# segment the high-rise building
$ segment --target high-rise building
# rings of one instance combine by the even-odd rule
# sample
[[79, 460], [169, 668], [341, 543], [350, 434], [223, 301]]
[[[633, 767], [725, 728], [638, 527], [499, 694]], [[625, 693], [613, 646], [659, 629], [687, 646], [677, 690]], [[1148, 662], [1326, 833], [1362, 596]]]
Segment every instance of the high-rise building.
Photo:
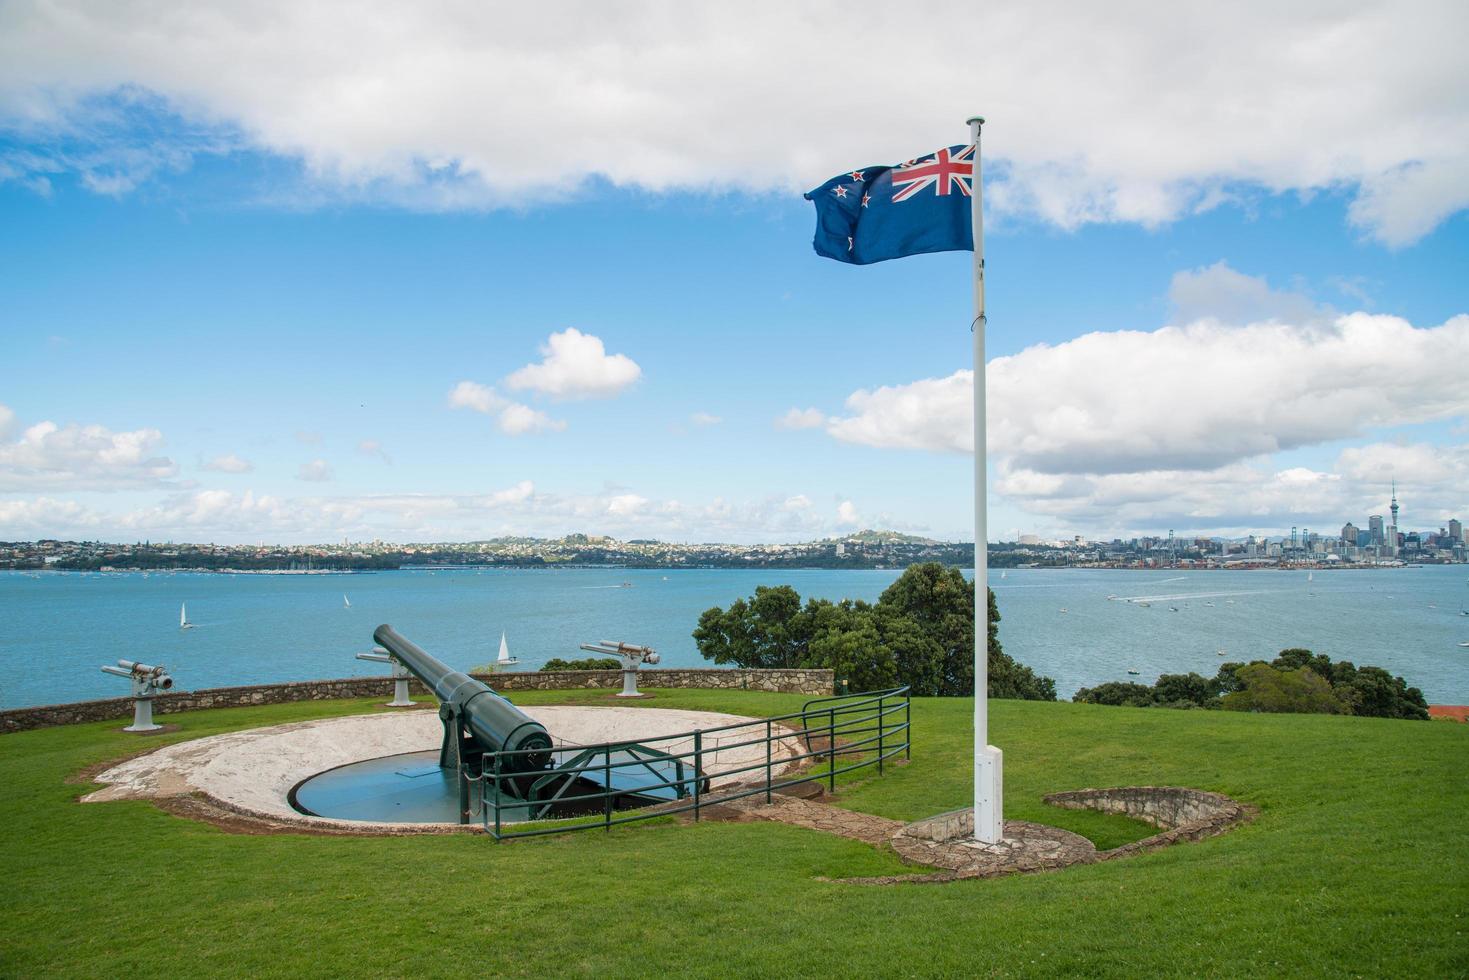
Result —
[[1448, 535], [1451, 540], [1461, 545], [1465, 543], [1463, 524], [1457, 518], [1449, 520], [1448, 527]]
[[1385, 536], [1384, 521], [1382, 515], [1372, 515], [1369, 519], [1370, 545], [1379, 546], [1385, 543]]
[[1356, 546], [1358, 542], [1358, 536], [1359, 530], [1349, 521], [1342, 527], [1340, 537], [1344, 545]]
[[1290, 550], [1296, 550], [1300, 547], [1300, 543], [1298, 530], [1294, 525], [1291, 529], [1290, 538]]

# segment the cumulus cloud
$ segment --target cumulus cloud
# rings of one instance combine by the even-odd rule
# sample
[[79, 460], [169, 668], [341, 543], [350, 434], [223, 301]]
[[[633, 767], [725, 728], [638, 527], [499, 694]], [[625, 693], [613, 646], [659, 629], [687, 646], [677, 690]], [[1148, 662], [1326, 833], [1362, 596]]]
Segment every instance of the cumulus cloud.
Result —
[[1168, 295], [1173, 311], [1173, 323], [1184, 323], [1211, 318], [1225, 323], [1244, 324], [1273, 320], [1299, 324], [1314, 322], [1327, 316], [1329, 312], [1303, 293], [1273, 289], [1264, 277], [1255, 277], [1238, 272], [1222, 260], [1210, 266], [1177, 272], [1172, 278]]
[[495, 392], [493, 388], [472, 381], [464, 380], [455, 385], [448, 394], [448, 402], [451, 407], [467, 409], [490, 415], [507, 404], [507, 400]]
[[603, 341], [598, 337], [570, 328], [561, 332], [552, 334], [541, 348], [543, 359], [540, 363], [528, 365], [512, 373], [505, 381], [514, 390], [529, 390], [562, 399], [606, 398], [614, 396], [638, 380], [641, 375], [640, 366], [623, 354], [607, 355]]
[[466, 409], [497, 417], [497, 426], [501, 432], [513, 436], [540, 432], [561, 431], [566, 428], [566, 422], [553, 419], [543, 411], [505, 398], [490, 387], [471, 381], [461, 381], [449, 392], [448, 401], [451, 407]]
[[724, 420], [720, 417], [704, 411], [699, 411], [691, 414], [690, 418], [690, 422], [696, 426], [704, 427], [719, 424]]
[[27, 537], [40, 538], [54, 536], [59, 529], [75, 530], [95, 528], [100, 521], [99, 516], [76, 501], [41, 497], [30, 499], [0, 499], [0, 529], [5, 532], [5, 536], [14, 538]]
[[575, 530], [592, 530], [624, 537], [655, 537], [667, 540], [711, 540], [740, 541], [807, 540], [850, 529], [841, 517], [855, 518], [854, 504], [831, 519], [816, 513], [805, 494], [738, 501], [717, 497], [703, 504], [646, 496], [624, 488], [609, 487], [595, 493], [559, 494], [538, 491], [531, 481], [522, 481], [501, 489], [461, 494], [397, 494], [289, 497], [212, 489], [172, 494], [152, 505], [123, 511], [96, 511], [76, 503], [45, 498], [0, 501], [0, 537], [87, 536], [128, 539], [143, 534], [180, 540], [249, 541], [318, 541], [354, 537], [378, 537], [399, 541], [468, 540], [505, 534], [556, 536]]
[[15, 418], [15, 413], [7, 406], [0, 404], [0, 439], [8, 437], [14, 426]]
[[550, 418], [545, 412], [519, 403], [510, 403], [500, 410], [497, 424], [501, 431], [510, 435], [555, 431], [563, 431], [566, 427], [566, 422]]
[[[1147, 332], [1092, 333], [1058, 345], [1039, 345], [988, 364], [988, 448], [1015, 468], [1043, 474], [1118, 473], [1211, 468], [1255, 456], [1362, 435], [1373, 428], [1426, 422], [1469, 414], [1469, 388], [1462, 369], [1469, 356], [1469, 316], [1456, 316], [1440, 326], [1419, 328], [1398, 317], [1353, 312], [1318, 326], [1265, 322], [1232, 327], [1209, 319]], [[972, 371], [961, 370], [947, 377], [855, 392], [848, 400], [848, 415], [832, 420], [827, 431], [840, 440], [882, 447], [972, 452]]]
[[1165, 222], [1254, 189], [1276, 192], [1356, 187], [1351, 221], [1391, 245], [1412, 241], [1469, 203], [1469, 65], [1459, 43], [1469, 30], [1469, 9], [1451, 0], [1428, 0], [1405, 12], [1385, 1], [1323, 7], [1257, 1], [1175, 9], [1162, 19], [1150, 8], [1008, 1], [975, 5], [917, 0], [881, 27], [889, 81], [862, 92], [863, 126], [809, 125], [851, 99], [850, 54], [872, 44], [871, 22], [838, 3], [682, 7], [626, 6], [434, 8], [392, 4], [212, 2], [162, 9], [64, 1], [9, 5], [0, 12], [0, 114], [14, 126], [49, 133], [68, 151], [41, 154], [47, 165], [9, 161], [17, 180], [44, 180], [86, 144], [88, 180], [110, 194], [168, 167], [126, 165], [140, 150], [91, 124], [99, 97], [113, 97], [172, 123], [150, 134], [154, 157], [236, 146], [299, 160], [306, 184], [299, 196], [367, 198], [429, 208], [480, 207], [568, 197], [593, 174], [638, 188], [800, 190], [853, 165], [891, 162], [963, 137], [962, 122], [984, 96], [997, 212], [1032, 215], [1066, 228], [1101, 221]]
[[[172, 459], [155, 453], [164, 438], [159, 430], [150, 428], [116, 432], [99, 425], [60, 424], [45, 420], [25, 428], [16, 441], [0, 440], [0, 491], [31, 489], [113, 490], [165, 485], [179, 472]], [[0, 430], [12, 430], [14, 415], [7, 410], [0, 414]]]
[[326, 482], [333, 479], [333, 468], [325, 461], [318, 458], [302, 464], [298, 469], [297, 480], [309, 482]]
[[201, 465], [201, 469], [210, 471], [234, 474], [241, 474], [250, 472], [254, 470], [253, 463], [233, 453], [212, 458]]
[[777, 418], [774, 423], [775, 427], [779, 429], [794, 430], [816, 428], [825, 424], [827, 420], [825, 414], [818, 409], [814, 408], [801, 409], [791, 408], [783, 415]]
[[961, 370], [946, 378], [925, 379], [910, 383], [854, 392], [845, 403], [850, 415], [831, 419], [826, 430], [840, 440], [873, 446], [968, 452], [973, 448], [972, 400], [973, 372]]
[[1375, 444], [1344, 449], [1329, 468], [1272, 465], [1268, 459], [1206, 469], [1161, 470], [1130, 473], [1054, 475], [1000, 467], [994, 478], [995, 489], [1041, 519], [1049, 518], [1056, 529], [1084, 527], [1101, 536], [1172, 527], [1181, 533], [1274, 533], [1292, 524], [1333, 533], [1349, 520], [1363, 527], [1371, 514], [1387, 514], [1392, 479], [1404, 507], [1404, 527], [1429, 529], [1441, 526], [1451, 517], [1469, 514], [1469, 445]]

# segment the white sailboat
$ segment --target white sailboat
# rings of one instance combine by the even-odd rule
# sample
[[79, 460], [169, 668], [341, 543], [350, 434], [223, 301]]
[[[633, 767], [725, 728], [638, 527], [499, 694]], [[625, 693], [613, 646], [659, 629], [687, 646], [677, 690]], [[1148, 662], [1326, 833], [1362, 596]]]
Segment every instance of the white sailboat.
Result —
[[344, 602], [344, 608], [351, 608], [351, 604], [349, 599], [344, 592], [343, 598]]
[[1308, 583], [1313, 581], [1314, 573], [1313, 571], [1308, 571]]
[[186, 610], [186, 604], [181, 603], [180, 620], [180, 624], [179, 629], [184, 630], [194, 628], [194, 625], [188, 621]]
[[496, 662], [496, 666], [504, 666], [513, 665], [518, 663], [518, 659], [511, 657], [509, 651], [505, 633], [502, 631], [498, 655]]

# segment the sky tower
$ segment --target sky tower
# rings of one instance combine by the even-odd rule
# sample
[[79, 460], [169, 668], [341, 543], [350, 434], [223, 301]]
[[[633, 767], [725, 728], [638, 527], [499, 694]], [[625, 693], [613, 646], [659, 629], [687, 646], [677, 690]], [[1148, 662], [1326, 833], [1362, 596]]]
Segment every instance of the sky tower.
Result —
[[1399, 512], [1399, 505], [1396, 499], [1395, 486], [1395, 478], [1392, 482], [1392, 494], [1390, 508], [1392, 519], [1392, 525], [1395, 530], [1399, 527], [1399, 522], [1398, 518]]

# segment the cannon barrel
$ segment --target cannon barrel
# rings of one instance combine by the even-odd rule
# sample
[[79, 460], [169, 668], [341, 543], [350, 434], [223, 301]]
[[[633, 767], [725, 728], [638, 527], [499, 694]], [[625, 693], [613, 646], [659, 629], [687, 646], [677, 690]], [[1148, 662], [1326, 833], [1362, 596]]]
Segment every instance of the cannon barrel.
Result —
[[173, 686], [173, 680], [162, 666], [153, 666], [123, 659], [119, 659], [116, 666], [104, 666], [100, 669], [106, 673], [131, 679], [142, 684], [150, 684], [159, 689], [168, 690]]
[[404, 637], [385, 623], [374, 631], [374, 640], [431, 690], [442, 704], [457, 714], [479, 748], [486, 752], [537, 750], [507, 758], [503, 765], [503, 772], [525, 772], [545, 769], [551, 759], [552, 741], [546, 729], [482, 682], [449, 667]]

